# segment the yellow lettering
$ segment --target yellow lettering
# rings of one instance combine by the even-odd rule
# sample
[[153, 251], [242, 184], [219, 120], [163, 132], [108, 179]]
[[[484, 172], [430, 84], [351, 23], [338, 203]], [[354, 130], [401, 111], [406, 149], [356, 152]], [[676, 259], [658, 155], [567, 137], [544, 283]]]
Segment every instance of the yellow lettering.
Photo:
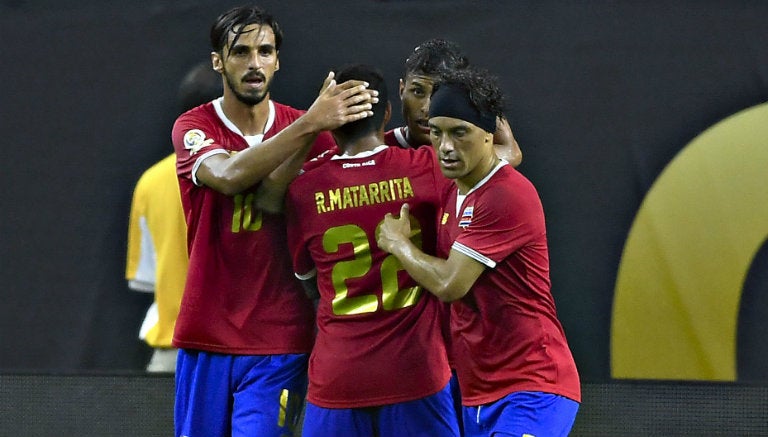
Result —
[[262, 212], [256, 208], [254, 203], [255, 197], [254, 193], [249, 193], [245, 198], [243, 209], [243, 229], [250, 231], [256, 231], [261, 228], [262, 220]]
[[385, 202], [392, 201], [391, 194], [390, 185], [386, 182], [388, 181], [382, 181], [378, 183], [379, 187], [379, 191], [381, 195], [382, 202]]
[[262, 223], [262, 211], [255, 208], [254, 203], [254, 193], [249, 193], [246, 197], [241, 194], [234, 195], [233, 199], [234, 203], [231, 230], [234, 233], [238, 233], [242, 230], [249, 231], [257, 231], [261, 229]]
[[402, 199], [403, 197], [402, 183], [402, 179], [393, 179], [395, 180], [390, 180], [390, 184], [393, 189], [392, 191], [393, 193], [393, 198], [396, 199]]
[[360, 188], [359, 193], [359, 206], [365, 206], [370, 204], [372, 202], [370, 202], [366, 188], [366, 186], [362, 185], [358, 188]]
[[354, 186], [349, 188], [351, 192], [354, 207], [358, 207], [359, 205], [359, 193], [361, 186]]
[[231, 232], [236, 233], [240, 232], [240, 228], [242, 217], [242, 211], [243, 197], [240, 193], [234, 196], [234, 201], [233, 216], [231, 226]]
[[315, 200], [318, 214], [321, 214], [327, 211], [325, 203], [325, 197], [323, 193], [321, 192], [316, 192], [315, 195]]
[[371, 203], [371, 204], [375, 204], [383, 202], [382, 201], [380, 197], [379, 186], [375, 183], [373, 183], [368, 186]]
[[318, 214], [344, 209], [360, 207], [411, 198], [415, 196], [414, 190], [409, 179], [407, 177], [387, 180], [371, 183], [367, 185], [359, 185], [342, 187], [328, 190], [327, 197], [324, 192], [315, 192], [315, 201]]
[[350, 188], [348, 187], [344, 187], [343, 190], [343, 201], [342, 208], [346, 209], [347, 208], [352, 207], [354, 206], [352, 198], [352, 194]]
[[410, 182], [409, 178], [405, 177], [403, 180], [403, 194], [402, 199], [411, 198], [415, 196], [413, 189], [413, 188]]
[[329, 190], [329, 211], [331, 211], [342, 208], [342, 199], [341, 190], [337, 188], [337, 189], [333, 190]]

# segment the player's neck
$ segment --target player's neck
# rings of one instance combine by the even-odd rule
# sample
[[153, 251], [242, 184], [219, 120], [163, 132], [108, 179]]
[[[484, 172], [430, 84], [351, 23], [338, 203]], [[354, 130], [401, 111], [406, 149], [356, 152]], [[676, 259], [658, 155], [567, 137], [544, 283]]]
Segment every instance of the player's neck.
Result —
[[371, 151], [383, 144], [384, 144], [383, 136], [375, 133], [350, 141], [337, 139], [338, 144], [343, 153], [350, 155], [356, 155], [360, 153]]
[[479, 162], [475, 168], [462, 177], [456, 179], [456, 181], [460, 194], [465, 195], [492, 172], [500, 162], [499, 158], [494, 154], [493, 156], [489, 156]]
[[262, 101], [255, 105], [248, 105], [240, 101], [233, 95], [229, 95], [225, 94], [221, 106], [224, 113], [229, 120], [241, 131], [244, 136], [263, 134], [270, 113], [269, 100], [269, 94]]
[[410, 148], [418, 148], [423, 145], [427, 145], [425, 144], [421, 144], [421, 142], [414, 139], [410, 130], [407, 126], [404, 126], [403, 129], [404, 137], [406, 142]]

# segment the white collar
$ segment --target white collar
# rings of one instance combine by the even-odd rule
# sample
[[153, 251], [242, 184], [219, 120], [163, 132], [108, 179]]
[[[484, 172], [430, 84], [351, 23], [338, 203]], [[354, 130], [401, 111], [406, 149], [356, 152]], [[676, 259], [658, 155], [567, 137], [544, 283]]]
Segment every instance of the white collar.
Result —
[[264, 135], [270, 130], [274, 123], [275, 117], [275, 112], [274, 103], [270, 100], [268, 101], [269, 107], [269, 115], [264, 129], [264, 133], [255, 135], [244, 135], [238, 127], [225, 115], [221, 105], [223, 97], [219, 97], [212, 102], [215, 110], [218, 116], [227, 128], [241, 136], [248, 142], [249, 146], [253, 146], [262, 142]]
[[330, 160], [337, 160], [350, 159], [365, 158], [377, 154], [384, 150], [386, 150], [389, 146], [383, 144], [378, 146], [372, 150], [361, 152], [357, 154], [353, 155], [349, 155], [345, 153], [340, 155], [334, 155]]

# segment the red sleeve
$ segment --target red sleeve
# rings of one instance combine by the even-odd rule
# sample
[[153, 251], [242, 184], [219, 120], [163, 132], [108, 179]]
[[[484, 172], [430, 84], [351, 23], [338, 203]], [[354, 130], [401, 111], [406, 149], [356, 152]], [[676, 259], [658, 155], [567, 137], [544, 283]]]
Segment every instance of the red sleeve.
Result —
[[[532, 185], [523, 178], [502, 179], [488, 188], [472, 202], [467, 199], [462, 207], [462, 217], [468, 217], [471, 223], [463, 229], [454, 242], [472, 249], [490, 259], [499, 262], [525, 245], [545, 234], [543, 211], [538, 195]], [[467, 212], [467, 207], [473, 208]]]
[[201, 107], [180, 115], [174, 124], [172, 131], [172, 140], [176, 154], [177, 160], [177, 175], [191, 179], [191, 173], [196, 162], [202, 157], [211, 153], [227, 153], [223, 146], [215, 142], [210, 126], [210, 122], [204, 116], [205, 114]]
[[338, 150], [337, 146], [331, 134], [327, 131], [322, 131], [318, 136], [313, 146], [308, 155], [308, 160], [318, 156], [324, 152], [328, 150]]
[[289, 254], [293, 264], [293, 270], [299, 277], [303, 277], [309, 274], [314, 270], [315, 266], [307, 248], [307, 242], [305, 241], [304, 232], [300, 218], [303, 213], [300, 201], [301, 199], [302, 188], [295, 181], [289, 187], [286, 197], [286, 218], [287, 240]]

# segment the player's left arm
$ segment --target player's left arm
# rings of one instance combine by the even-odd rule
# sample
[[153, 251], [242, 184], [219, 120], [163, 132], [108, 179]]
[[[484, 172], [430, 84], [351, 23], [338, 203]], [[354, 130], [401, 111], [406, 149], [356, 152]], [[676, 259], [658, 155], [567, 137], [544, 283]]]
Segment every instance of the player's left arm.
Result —
[[426, 254], [413, 244], [408, 237], [410, 233], [410, 226], [408, 205], [404, 204], [401, 209], [400, 216], [396, 218], [390, 212], [386, 215], [377, 235], [377, 244], [383, 250], [395, 256], [410, 276], [442, 301], [449, 302], [459, 299], [466, 295], [472, 286], [485, 269], [485, 265], [474, 259], [454, 249], [450, 251], [448, 259], [444, 259]]
[[507, 119], [498, 117], [497, 120], [497, 127], [493, 138], [496, 155], [500, 158], [505, 160], [510, 163], [513, 167], [517, 167], [522, 161], [522, 152], [513, 134]]
[[285, 161], [278, 166], [275, 170], [262, 180], [255, 193], [255, 201], [257, 208], [272, 213], [282, 213], [284, 209], [285, 194], [290, 183], [297, 177], [306, 158], [314, 143], [308, 143], [292, 155]]

